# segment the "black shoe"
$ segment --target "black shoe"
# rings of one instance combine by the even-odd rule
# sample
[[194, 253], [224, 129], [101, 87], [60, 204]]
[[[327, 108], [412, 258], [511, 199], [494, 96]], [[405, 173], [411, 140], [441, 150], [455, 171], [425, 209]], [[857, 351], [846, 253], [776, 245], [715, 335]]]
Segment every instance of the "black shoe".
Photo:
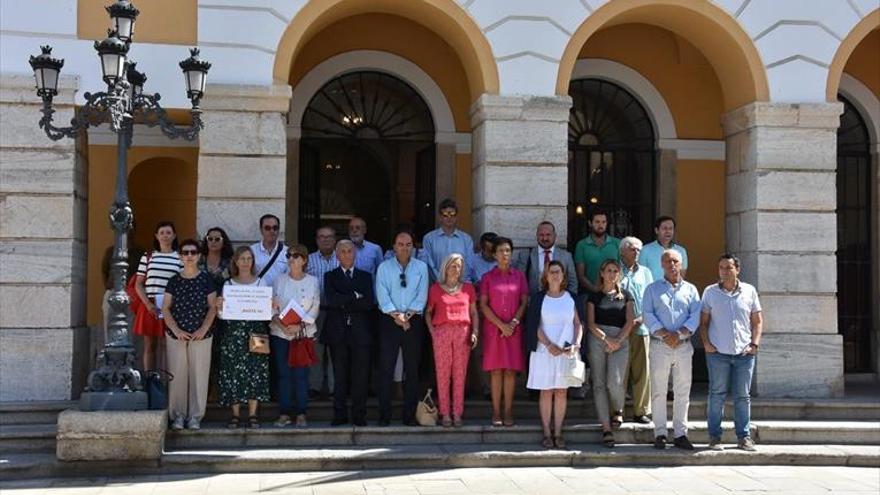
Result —
[[377, 426], [382, 427], [386, 427], [390, 426], [390, 420], [388, 419], [379, 419]]
[[666, 436], [657, 436], [655, 439], [654, 444], [654, 448], [660, 450], [665, 450], [666, 448], [667, 439]]
[[331, 426], [339, 426], [344, 425], [348, 423], [348, 419], [344, 418], [334, 418], [331, 422]]
[[642, 416], [636, 416], [631, 420], [635, 423], [642, 424], [649, 424], [653, 421], [645, 415], [640, 415]]
[[673, 442], [674, 446], [680, 448], [684, 450], [695, 450], [693, 445], [686, 435], [681, 435], [683, 436], [676, 437]]
[[414, 419], [405, 419], [407, 420], [403, 420], [402, 424], [406, 426], [412, 426], [410, 427], [420, 426], [418, 422]]
[[359, 427], [363, 427], [367, 426], [367, 423], [365, 419], [357, 419], [352, 422], [352, 424], [355, 426]]
[[319, 398], [320, 394], [321, 393], [317, 390], [311, 389], [308, 391], [308, 395], [309, 399], [315, 399]]

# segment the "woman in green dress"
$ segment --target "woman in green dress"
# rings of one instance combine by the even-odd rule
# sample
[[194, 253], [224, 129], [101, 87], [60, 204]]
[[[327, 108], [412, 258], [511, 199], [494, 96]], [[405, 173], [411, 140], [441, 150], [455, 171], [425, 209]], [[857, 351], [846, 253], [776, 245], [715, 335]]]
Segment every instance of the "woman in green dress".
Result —
[[[260, 428], [257, 409], [260, 401], [269, 401], [269, 355], [249, 352], [249, 340], [251, 333], [259, 333], [268, 335], [268, 322], [260, 321], [226, 320], [221, 320], [223, 338], [221, 342], [218, 380], [220, 401], [221, 405], [231, 407], [232, 416], [228, 423], [228, 428], [238, 428], [240, 421], [240, 405], [246, 401], [248, 410], [248, 428]], [[241, 285], [262, 286], [266, 285], [255, 274], [253, 251], [249, 247], [244, 246], [236, 249], [233, 255], [230, 270], [231, 277], [226, 283], [232, 285]], [[218, 298], [222, 318], [222, 298]]]

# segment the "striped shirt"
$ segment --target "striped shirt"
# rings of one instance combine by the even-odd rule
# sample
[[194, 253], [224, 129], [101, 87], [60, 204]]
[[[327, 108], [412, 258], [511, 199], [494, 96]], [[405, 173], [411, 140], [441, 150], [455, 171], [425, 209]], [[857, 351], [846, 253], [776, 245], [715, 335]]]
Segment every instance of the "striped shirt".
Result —
[[148, 297], [153, 297], [164, 293], [168, 281], [182, 270], [183, 265], [177, 252], [165, 253], [153, 250], [148, 263], [146, 254], [141, 257], [139, 263], [137, 272], [138, 276], [145, 277], [145, 289]]
[[320, 251], [315, 251], [309, 255], [307, 267], [307, 272], [318, 279], [319, 289], [323, 295], [324, 275], [328, 272], [340, 266], [334, 250], [330, 256], [326, 258], [322, 255]]

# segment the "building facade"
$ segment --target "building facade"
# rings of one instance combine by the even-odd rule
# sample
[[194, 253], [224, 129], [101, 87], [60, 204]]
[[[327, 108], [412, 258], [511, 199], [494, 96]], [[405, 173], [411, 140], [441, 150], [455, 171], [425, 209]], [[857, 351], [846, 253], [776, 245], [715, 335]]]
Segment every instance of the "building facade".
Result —
[[[407, 221], [423, 232], [433, 227], [437, 201], [453, 196], [465, 213], [461, 226], [475, 236], [490, 230], [510, 236], [519, 247], [534, 243], [534, 226], [543, 219], [555, 222], [561, 242], [570, 246], [586, 234], [585, 214], [595, 205], [609, 210], [612, 234], [653, 238], [652, 220], [663, 213], [677, 217], [677, 239], [690, 250], [689, 278], [701, 288], [715, 280], [717, 255], [728, 249], [743, 259], [743, 278], [759, 287], [764, 308], [765, 332], [756, 373], [756, 393], [770, 397], [831, 397], [843, 394], [845, 373], [878, 373], [878, 296], [880, 81], [880, 11], [875, 0], [198, 0], [142, 0], [131, 55], [174, 118], [185, 123], [189, 108], [177, 63], [193, 44], [213, 63], [203, 107], [206, 125], [197, 142], [176, 142], [138, 126], [129, 156], [129, 186], [136, 217], [136, 245], [149, 247], [157, 220], [174, 220], [180, 237], [195, 236], [218, 224], [239, 244], [258, 238], [257, 218], [270, 211], [283, 219], [283, 238], [312, 242], [317, 225], [343, 224], [354, 214], [367, 218], [369, 237], [387, 246], [392, 227]], [[48, 42], [64, 60], [56, 120], [64, 123], [84, 101], [83, 93], [104, 88], [92, 42], [106, 35], [105, 0], [0, 1], [0, 401], [75, 399], [92, 362], [91, 335], [101, 322], [101, 257], [112, 240], [106, 217], [115, 179], [115, 138], [107, 129], [95, 128], [77, 140], [50, 141], [37, 126], [40, 105], [27, 59]]]

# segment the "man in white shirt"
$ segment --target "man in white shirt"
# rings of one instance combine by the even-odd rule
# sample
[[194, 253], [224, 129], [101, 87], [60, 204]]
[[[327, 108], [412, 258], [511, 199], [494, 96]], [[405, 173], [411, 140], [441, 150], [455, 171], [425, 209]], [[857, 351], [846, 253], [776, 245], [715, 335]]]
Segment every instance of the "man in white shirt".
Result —
[[578, 282], [576, 271], [572, 256], [567, 250], [556, 246], [557, 235], [554, 224], [548, 221], [543, 221], [537, 226], [536, 233], [537, 246], [533, 248], [519, 252], [513, 263], [514, 267], [525, 273], [531, 294], [541, 291], [540, 279], [547, 264], [555, 260], [560, 261], [564, 266], [568, 283], [566, 289], [573, 294], [577, 294]]
[[281, 274], [288, 273], [286, 247], [279, 239], [280, 227], [280, 221], [278, 217], [272, 214], [264, 214], [259, 221], [261, 241], [250, 246], [254, 254], [255, 271], [264, 282], [266, 286], [272, 286], [276, 278]]

